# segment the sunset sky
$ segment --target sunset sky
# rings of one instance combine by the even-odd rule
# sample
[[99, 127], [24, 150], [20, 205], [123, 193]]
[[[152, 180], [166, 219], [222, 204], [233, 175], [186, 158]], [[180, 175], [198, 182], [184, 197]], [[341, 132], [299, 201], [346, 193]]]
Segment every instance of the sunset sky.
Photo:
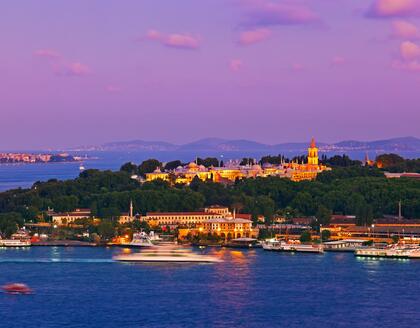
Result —
[[130, 0], [118, 1], [104, 0], [86, 0], [1, 1], [0, 38], [0, 149], [23, 149], [74, 146], [132, 139], [159, 140], [182, 143], [205, 137], [242, 138], [268, 143], [309, 140], [312, 135], [321, 141], [330, 142], [348, 139], [368, 140], [409, 135], [420, 137], [420, 0]]

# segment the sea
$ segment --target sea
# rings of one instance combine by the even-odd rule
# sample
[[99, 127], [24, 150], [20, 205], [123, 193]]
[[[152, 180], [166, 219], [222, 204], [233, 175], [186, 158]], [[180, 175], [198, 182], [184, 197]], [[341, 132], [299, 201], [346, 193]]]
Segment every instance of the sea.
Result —
[[220, 264], [133, 264], [114, 262], [111, 258], [124, 250], [118, 248], [84, 247], [33, 247], [26, 249], [12, 249], [0, 248], [0, 285], [12, 282], [23, 282], [35, 291], [30, 295], [11, 295], [0, 292], [0, 327], [10, 328], [33, 327], [50, 328], [61, 327], [133, 327], [216, 327], [220, 328], [243, 327], [384, 327], [420, 327], [420, 260], [410, 260], [357, 258], [351, 253], [297, 254], [267, 252], [261, 249], [241, 250], [220, 248], [194, 249], [197, 253], [203, 252], [215, 254], [225, 260]]
[[[211, 152], [169, 151], [151, 152], [140, 151], [126, 152], [122, 151], [118, 152], [103, 151], [99, 152], [69, 152], [73, 155], [90, 158], [82, 162], [85, 169], [117, 170], [126, 162], [140, 163], [144, 160], [151, 158], [155, 158], [163, 162], [166, 162], [179, 159], [183, 162], [188, 162], [193, 161], [198, 157], [215, 157], [226, 162], [230, 160], [235, 160], [247, 157], [259, 159], [263, 156], [268, 155], [279, 155], [256, 151], [250, 152], [238, 152], [234, 151], [221, 153]], [[80, 173], [80, 163], [73, 162], [71, 163], [52, 163], [30, 164], [0, 164], [0, 191], [19, 188], [29, 188], [37, 181], [46, 181], [50, 179], [54, 179], [63, 180], [76, 178]], [[357, 159], [362, 160], [365, 156], [365, 152], [359, 152], [355, 151], [346, 153], [353, 159]], [[407, 158], [415, 158], [420, 157], [420, 152], [404, 152], [400, 154]], [[290, 158], [297, 155], [303, 155], [295, 152], [287, 152], [282, 154]], [[329, 156], [337, 154], [337, 152], [330, 152], [328, 153], [320, 153]], [[376, 154], [372, 153], [369, 158], [375, 158]], [[26, 151], [28, 152], [39, 153], [39, 151]]]

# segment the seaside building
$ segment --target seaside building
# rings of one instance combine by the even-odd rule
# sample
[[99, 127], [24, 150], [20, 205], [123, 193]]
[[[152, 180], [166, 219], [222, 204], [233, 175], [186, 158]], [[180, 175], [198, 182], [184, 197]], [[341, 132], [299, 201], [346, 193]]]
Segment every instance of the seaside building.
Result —
[[287, 163], [285, 162], [278, 165], [267, 164], [261, 165], [256, 164], [252, 165], [240, 165], [239, 163], [231, 161], [222, 167], [211, 167], [207, 168], [202, 165], [198, 165], [192, 162], [185, 166], [180, 166], [173, 170], [163, 172], [158, 167], [154, 172], [146, 174], [146, 181], [151, 181], [159, 179], [166, 181], [175, 183], [188, 184], [196, 177], [203, 181], [211, 181], [221, 183], [232, 183], [239, 179], [274, 176], [291, 179], [293, 181], [311, 180], [316, 178], [317, 174], [331, 168], [319, 164], [318, 149], [313, 137], [308, 150], [308, 163], [303, 163], [291, 162]]
[[330, 224], [321, 228], [321, 230], [330, 230], [332, 240], [338, 240], [351, 238], [352, 239], [374, 240], [376, 242], [392, 242], [393, 238], [397, 237], [401, 240], [408, 243], [420, 243], [420, 220], [408, 219], [404, 219], [401, 217], [395, 217], [375, 219], [371, 225], [363, 226], [356, 226], [356, 216], [333, 215]]
[[58, 225], [67, 225], [73, 223], [78, 219], [82, 219], [91, 218], [91, 210], [89, 209], [84, 209], [78, 208], [70, 212], [56, 213], [52, 211], [49, 211], [48, 214], [51, 218], [52, 219], [52, 223]]
[[[222, 219], [227, 218], [233, 216], [228, 207], [227, 207], [216, 205], [204, 208], [204, 210], [195, 212], [149, 212], [141, 219], [148, 222], [150, 226], [154, 227], [159, 226], [170, 226], [174, 227], [176, 226], [195, 227], [203, 224], [207, 221], [213, 219]], [[237, 214], [236, 217], [244, 219], [251, 220], [251, 214]]]

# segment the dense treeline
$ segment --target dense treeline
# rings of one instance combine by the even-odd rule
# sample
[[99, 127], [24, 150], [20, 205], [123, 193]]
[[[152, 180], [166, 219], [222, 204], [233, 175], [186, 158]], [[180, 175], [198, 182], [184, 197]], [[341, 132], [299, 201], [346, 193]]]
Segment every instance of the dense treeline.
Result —
[[[374, 217], [380, 217], [385, 214], [397, 214], [398, 201], [402, 201], [403, 216], [410, 218], [420, 218], [420, 181], [406, 178], [396, 179], [386, 179], [380, 169], [360, 166], [337, 167], [319, 175], [316, 181], [294, 182], [276, 177], [241, 180], [230, 186], [194, 179], [190, 186], [178, 185], [172, 186], [162, 181], [149, 182], [142, 184], [131, 178], [132, 171], [127, 163], [119, 172], [88, 170], [82, 173], [77, 179], [64, 181], [51, 180], [47, 182], [37, 182], [29, 189], [18, 189], [0, 193], [0, 230], [9, 232], [25, 221], [36, 221], [49, 220], [45, 213], [49, 208], [58, 211], [71, 211], [78, 207], [91, 209], [94, 215], [103, 218], [116, 218], [123, 212], [127, 212], [130, 200], [134, 203], [135, 210], [144, 214], [149, 211], [193, 211], [208, 205], [219, 204], [236, 208], [238, 212], [251, 213], [255, 219], [260, 215], [270, 218], [276, 215], [293, 216], [315, 216], [326, 223], [331, 213], [356, 215], [360, 224], [369, 224]], [[140, 167], [151, 169], [153, 165], [149, 163], [134, 167], [137, 173]]]

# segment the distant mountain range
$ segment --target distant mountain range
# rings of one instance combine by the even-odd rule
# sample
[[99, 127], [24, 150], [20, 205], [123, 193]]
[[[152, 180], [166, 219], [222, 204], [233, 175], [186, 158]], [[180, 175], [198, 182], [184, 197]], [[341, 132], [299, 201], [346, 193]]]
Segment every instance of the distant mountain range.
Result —
[[[305, 152], [310, 142], [283, 143], [272, 145], [265, 144], [247, 140], [230, 140], [218, 138], [205, 138], [197, 141], [181, 145], [174, 144], [160, 141], [152, 141], [136, 140], [106, 143], [100, 146], [83, 147], [72, 150], [95, 151], [173, 151], [196, 151], [227, 152], [248, 152], [263, 151], [269, 153], [296, 152]], [[420, 152], [420, 139], [415, 137], [402, 137], [383, 140], [371, 141], [363, 141], [349, 140], [336, 143], [326, 143], [320, 142], [316, 144], [322, 152], [368, 151], [371, 152], [400, 152], [405, 151]]]

